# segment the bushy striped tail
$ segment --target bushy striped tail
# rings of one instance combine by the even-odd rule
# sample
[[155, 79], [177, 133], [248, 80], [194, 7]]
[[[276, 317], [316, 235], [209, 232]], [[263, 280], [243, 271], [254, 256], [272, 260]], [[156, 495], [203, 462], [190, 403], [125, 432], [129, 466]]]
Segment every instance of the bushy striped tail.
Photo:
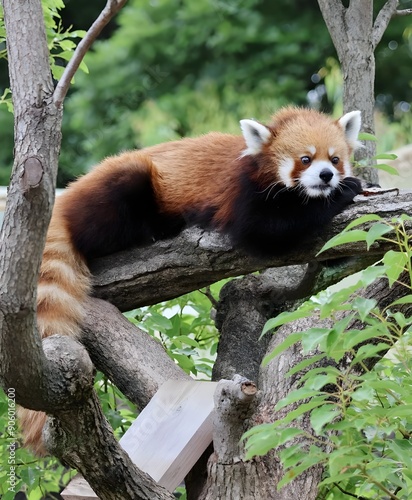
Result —
[[[61, 216], [59, 200], [57, 200], [47, 237], [38, 284], [37, 311], [37, 318], [38, 328], [42, 338], [55, 334], [67, 335], [75, 338], [79, 336], [81, 321], [84, 314], [84, 303], [90, 291], [91, 285], [91, 279], [89, 270], [84, 259], [75, 248], [72, 243], [65, 219]], [[25, 445], [37, 455], [41, 456], [47, 454], [43, 445], [42, 432], [46, 419], [47, 414], [19, 407], [18, 415]]]

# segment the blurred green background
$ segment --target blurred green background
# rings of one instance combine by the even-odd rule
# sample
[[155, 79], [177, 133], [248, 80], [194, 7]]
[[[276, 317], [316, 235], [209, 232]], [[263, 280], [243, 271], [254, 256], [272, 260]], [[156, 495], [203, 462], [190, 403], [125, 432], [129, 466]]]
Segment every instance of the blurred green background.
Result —
[[[317, 4], [311, 0], [166, 0], [129, 0], [123, 11], [107, 28], [86, 58], [89, 75], [79, 71], [65, 105], [62, 148], [57, 186], [62, 187], [106, 156], [131, 148], [138, 148], [163, 141], [214, 130], [238, 132], [238, 119], [252, 117], [265, 121], [275, 109], [284, 104], [310, 105], [338, 115], [341, 108], [341, 82], [335, 51]], [[412, 122], [410, 108], [412, 100], [412, 17], [400, 17], [392, 20], [376, 52], [377, 68], [376, 78], [377, 132], [381, 152], [412, 142]], [[66, 0], [66, 8], [62, 12], [63, 28], [88, 29], [105, 2], [95, 1], [85, 3], [78, 0]], [[0, 185], [7, 185], [12, 162], [12, 117], [5, 106], [0, 106]], [[6, 61], [0, 62], [0, 96], [8, 85]], [[412, 0], [400, 2], [402, 8], [412, 7]], [[384, 0], [375, 2], [377, 10]]]

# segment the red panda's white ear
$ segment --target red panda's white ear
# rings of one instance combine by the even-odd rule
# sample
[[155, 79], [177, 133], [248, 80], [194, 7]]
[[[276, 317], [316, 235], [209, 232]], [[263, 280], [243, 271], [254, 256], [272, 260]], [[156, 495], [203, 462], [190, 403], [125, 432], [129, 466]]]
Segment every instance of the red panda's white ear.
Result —
[[357, 110], [348, 113], [341, 117], [338, 122], [343, 129], [347, 140], [351, 147], [354, 149], [362, 145], [357, 140], [360, 131], [361, 123], [361, 112]]
[[262, 124], [254, 120], [248, 119], [244, 119], [240, 121], [241, 130], [248, 148], [243, 152], [243, 156], [248, 155], [252, 155], [260, 153], [262, 150], [262, 146], [268, 142], [271, 136], [271, 132], [269, 128]]

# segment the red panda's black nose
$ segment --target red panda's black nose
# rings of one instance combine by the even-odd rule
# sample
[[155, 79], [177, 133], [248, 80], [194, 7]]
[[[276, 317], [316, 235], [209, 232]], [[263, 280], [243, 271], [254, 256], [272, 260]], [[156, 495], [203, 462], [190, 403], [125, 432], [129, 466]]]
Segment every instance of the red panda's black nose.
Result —
[[331, 170], [325, 168], [325, 169], [322, 170], [319, 175], [320, 179], [321, 179], [326, 183], [328, 183], [332, 178], [334, 174], [333, 173]]

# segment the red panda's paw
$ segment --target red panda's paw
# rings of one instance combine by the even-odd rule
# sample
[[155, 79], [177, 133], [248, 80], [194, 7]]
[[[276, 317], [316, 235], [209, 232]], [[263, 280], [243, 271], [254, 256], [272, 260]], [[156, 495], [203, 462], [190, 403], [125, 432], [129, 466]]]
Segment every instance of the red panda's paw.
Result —
[[361, 181], [357, 178], [353, 177], [345, 177], [340, 183], [340, 190], [342, 195], [350, 201], [352, 201], [355, 196], [362, 193], [363, 191], [362, 185]]

